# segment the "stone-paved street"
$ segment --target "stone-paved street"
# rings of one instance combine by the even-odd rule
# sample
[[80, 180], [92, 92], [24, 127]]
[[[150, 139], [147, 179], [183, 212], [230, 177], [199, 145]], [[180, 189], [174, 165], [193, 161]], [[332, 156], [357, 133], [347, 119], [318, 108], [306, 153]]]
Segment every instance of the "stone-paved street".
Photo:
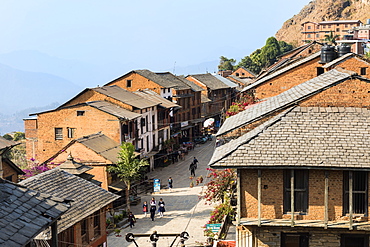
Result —
[[[171, 176], [174, 181], [173, 185], [174, 187], [171, 192], [166, 189], [161, 190], [160, 194], [145, 194], [141, 195], [141, 202], [136, 206], [132, 206], [131, 209], [138, 220], [133, 228], [127, 227], [122, 229], [121, 233], [122, 237], [116, 237], [112, 232], [108, 237], [108, 247], [120, 247], [125, 246], [134, 247], [135, 243], [128, 243], [125, 239], [126, 233], [151, 233], [156, 230], [159, 234], [172, 233], [180, 233], [184, 231], [189, 232], [190, 238], [185, 243], [186, 246], [195, 246], [195, 242], [206, 242], [206, 238], [203, 234], [204, 229], [203, 227], [209, 219], [210, 213], [214, 205], [205, 205], [205, 200], [199, 200], [198, 196], [202, 191], [204, 182], [207, 182], [206, 176], [208, 172], [206, 168], [214, 150], [215, 140], [197, 146], [186, 155], [184, 161], [180, 161], [167, 167], [156, 169], [147, 176], [161, 179], [161, 185], [167, 184], [167, 180]], [[155, 220], [151, 221], [150, 216], [144, 217], [142, 210], [142, 204], [145, 200], [149, 203], [151, 197], [155, 197], [157, 204], [160, 198], [164, 199], [166, 211], [162, 219], [156, 214]], [[196, 171], [196, 177], [202, 175], [204, 179], [203, 184], [190, 188], [190, 175], [189, 166], [194, 156], [199, 160], [198, 168]], [[157, 243], [157, 247], [163, 247], [170, 246], [175, 237], [161, 237]], [[139, 247], [153, 246], [148, 237], [139, 237], [135, 239]], [[178, 238], [173, 246], [180, 246]]]

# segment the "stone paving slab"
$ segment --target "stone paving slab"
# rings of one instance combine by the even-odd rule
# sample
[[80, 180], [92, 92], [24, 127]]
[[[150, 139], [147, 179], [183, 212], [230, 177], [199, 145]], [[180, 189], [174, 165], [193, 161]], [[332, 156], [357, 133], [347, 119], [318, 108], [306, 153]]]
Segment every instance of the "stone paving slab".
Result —
[[[203, 227], [209, 219], [211, 210], [213, 209], [213, 205], [206, 205], [204, 200], [199, 200], [199, 195], [203, 189], [203, 184], [190, 188], [190, 175], [189, 166], [195, 156], [199, 162], [196, 172], [196, 177], [202, 175], [205, 183], [207, 181], [206, 177], [208, 172], [206, 169], [213, 152], [215, 145], [215, 140], [197, 146], [185, 156], [185, 160], [178, 162], [167, 167], [156, 169], [147, 176], [161, 179], [161, 185], [166, 184], [170, 176], [174, 179], [172, 192], [165, 188], [158, 194], [150, 193], [141, 195], [141, 203], [130, 208], [138, 220], [133, 228], [128, 227], [121, 230], [121, 237], [116, 237], [112, 232], [108, 237], [108, 247], [115, 247], [122, 246], [133, 247], [137, 246], [133, 243], [128, 243], [125, 239], [126, 233], [152, 233], [156, 230], [159, 234], [189, 232], [190, 238], [185, 243], [186, 246], [196, 246], [196, 242], [206, 242], [206, 238], [203, 233], [204, 229]], [[163, 218], [156, 215], [155, 220], [151, 221], [149, 213], [145, 218], [142, 209], [142, 203], [145, 201], [149, 202], [152, 197], [155, 197], [157, 203], [161, 197], [166, 205], [166, 211]], [[157, 243], [157, 247], [163, 247], [170, 246], [175, 237], [161, 237]], [[148, 237], [139, 237], [134, 239], [139, 247], [153, 246]], [[173, 246], [180, 246], [178, 238]]]

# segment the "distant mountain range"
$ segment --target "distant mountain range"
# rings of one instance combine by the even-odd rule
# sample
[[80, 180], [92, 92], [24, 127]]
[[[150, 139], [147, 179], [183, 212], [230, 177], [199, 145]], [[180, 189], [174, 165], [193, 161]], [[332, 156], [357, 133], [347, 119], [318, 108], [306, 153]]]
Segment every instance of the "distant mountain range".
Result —
[[[35, 51], [17, 51], [5, 54], [0, 54], [0, 83], [1, 87], [0, 108], [0, 135], [14, 131], [24, 131], [22, 119], [28, 117], [29, 114], [54, 108], [77, 94], [85, 88], [92, 87], [101, 86], [133, 69], [144, 69], [142, 68], [130, 68], [133, 64], [127, 65], [111, 62], [103, 66], [99, 66], [75, 60], [67, 60], [54, 57]], [[175, 67], [169, 70], [162, 70], [178, 74], [192, 74], [209, 72], [212, 73], [218, 64], [218, 60], [185, 67]]]

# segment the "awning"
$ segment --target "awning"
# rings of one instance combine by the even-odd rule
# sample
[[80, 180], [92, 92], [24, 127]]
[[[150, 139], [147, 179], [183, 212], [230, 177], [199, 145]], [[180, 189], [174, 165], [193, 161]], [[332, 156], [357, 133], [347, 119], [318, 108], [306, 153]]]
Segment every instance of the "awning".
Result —
[[125, 186], [124, 182], [120, 181], [113, 183], [112, 184], [108, 186], [108, 188], [113, 189], [119, 192], [126, 189], [126, 184]]
[[144, 155], [143, 156], [142, 158], [149, 158], [153, 156], [158, 153], [160, 152], [158, 151], [152, 151]]

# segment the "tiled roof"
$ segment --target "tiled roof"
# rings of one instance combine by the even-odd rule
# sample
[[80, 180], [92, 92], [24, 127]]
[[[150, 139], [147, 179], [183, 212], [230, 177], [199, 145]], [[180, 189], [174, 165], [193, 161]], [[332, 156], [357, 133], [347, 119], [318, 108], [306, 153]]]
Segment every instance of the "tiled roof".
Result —
[[245, 168], [268, 167], [282, 167], [280, 168], [302, 167], [342, 169], [370, 169], [370, 110], [363, 108], [325, 107], [296, 107], [293, 109], [289, 109], [253, 130], [238, 138], [222, 146], [218, 147], [214, 153], [210, 163], [214, 167], [241, 167]]
[[163, 72], [161, 73], [156, 73], [156, 75], [157, 75], [169, 81], [170, 81], [176, 85], [174, 88], [178, 90], [183, 90], [190, 89], [190, 86], [186, 84], [178, 77], [168, 72]]
[[87, 102], [83, 104], [85, 104], [115, 116], [119, 118], [130, 120], [140, 117], [141, 117], [141, 114], [133, 112], [130, 111], [118, 106], [118, 105], [113, 104], [106, 101], [95, 101], [91, 102]]
[[78, 142], [82, 144], [96, 153], [102, 156], [113, 163], [116, 163], [118, 160], [118, 154], [120, 150], [120, 145], [116, 142], [110, 138], [103, 134], [99, 133], [95, 134], [76, 139], [76, 142]]
[[69, 206], [63, 199], [33, 190], [21, 185], [4, 180], [0, 178], [0, 246], [9, 247], [15, 247], [24, 246], [41, 232], [49, 226], [64, 213], [68, 210]]
[[95, 88], [92, 88], [92, 90], [113, 98], [118, 100], [124, 103], [132, 106], [139, 109], [149, 108], [158, 104], [140, 96], [133, 93], [115, 85], [111, 85], [113, 86], [107, 86]]
[[348, 53], [344, 55], [340, 57], [339, 57], [321, 67], [325, 68], [329, 68], [333, 66], [335, 66], [343, 62], [352, 57], [354, 57], [359, 60], [368, 64], [370, 64], [369, 60], [365, 58], [364, 57], [357, 54], [352, 53]]
[[71, 154], [69, 154], [66, 161], [58, 166], [58, 168], [75, 175], [80, 175], [92, 169], [94, 168], [85, 165], [81, 163], [76, 162], [73, 158]]
[[148, 89], [144, 89], [146, 90], [134, 91], [133, 93], [138, 95], [144, 98], [146, 98], [153, 102], [156, 102], [160, 107], [167, 108], [181, 108], [181, 106], [180, 106], [175, 103], [160, 96], [160, 95], [153, 91]]
[[177, 78], [178, 78], [184, 82], [186, 84], [191, 87], [192, 90], [196, 92], [204, 91], [204, 89], [193, 82], [188, 80], [183, 76], [177, 76]]
[[171, 81], [166, 78], [159, 75], [149, 70], [136, 70], [132, 71], [156, 83], [164, 88], [174, 88], [177, 86], [178, 86], [175, 82]]
[[256, 81], [250, 85], [246, 87], [241, 91], [243, 92], [249, 90], [263, 83], [288, 71], [303, 64], [319, 57], [320, 57], [321, 52], [317, 52], [305, 58], [299, 60], [291, 64], [284, 67], [269, 75], [265, 76], [262, 78]]
[[223, 89], [229, 88], [231, 87], [225, 84], [225, 83], [221, 81], [211, 74], [209, 73], [205, 74], [200, 74], [190, 75], [188, 76], [192, 77], [205, 85], [212, 90]]
[[13, 141], [8, 140], [0, 136], [0, 150], [7, 148], [9, 148], [13, 146], [17, 145], [19, 144]]
[[223, 82], [225, 84], [232, 88], [235, 88], [239, 86], [230, 80], [220, 75], [216, 74], [211, 74], [219, 80]]
[[[58, 221], [58, 233], [65, 230], [102, 208], [119, 198], [119, 196], [105, 190], [84, 179], [57, 168], [53, 169], [29, 178], [20, 182], [20, 183], [28, 188], [59, 197], [66, 198], [73, 200], [69, 209]], [[36, 238], [40, 239], [50, 239], [50, 231], [47, 230], [41, 234]]]
[[278, 95], [268, 99], [231, 117], [227, 118], [216, 135], [221, 135], [259, 119], [271, 113], [281, 110], [294, 104], [299, 101], [300, 101], [325, 89], [349, 78], [355, 74], [354, 72], [342, 70], [343, 69], [333, 69], [314, 78], [298, 85]]

